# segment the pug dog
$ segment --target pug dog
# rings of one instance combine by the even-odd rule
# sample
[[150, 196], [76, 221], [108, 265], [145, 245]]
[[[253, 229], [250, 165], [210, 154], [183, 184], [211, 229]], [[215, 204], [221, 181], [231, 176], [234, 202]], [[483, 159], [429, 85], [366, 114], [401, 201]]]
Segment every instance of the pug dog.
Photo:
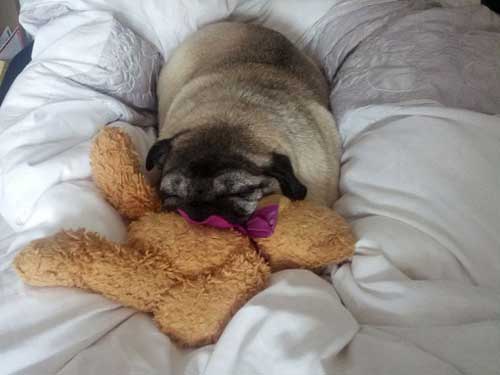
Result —
[[187, 38], [175, 51], [161, 71], [157, 86], [159, 106], [159, 138], [149, 151], [146, 160], [146, 168], [150, 170], [157, 166], [161, 171], [160, 194], [164, 210], [183, 209], [193, 220], [204, 220], [215, 213], [234, 223], [245, 223], [255, 210], [260, 199], [267, 194], [280, 193], [293, 200], [309, 199], [324, 205], [330, 205], [336, 200], [339, 171], [340, 143], [335, 121], [328, 108], [328, 84], [320, 68], [280, 33], [261, 26], [234, 22], [223, 22], [205, 26]]

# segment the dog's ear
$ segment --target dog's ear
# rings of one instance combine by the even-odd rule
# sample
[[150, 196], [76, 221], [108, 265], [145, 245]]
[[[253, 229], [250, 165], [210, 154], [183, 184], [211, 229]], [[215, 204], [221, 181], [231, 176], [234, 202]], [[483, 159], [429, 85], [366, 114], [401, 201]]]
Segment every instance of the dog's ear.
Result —
[[276, 178], [280, 185], [283, 194], [287, 197], [293, 200], [303, 200], [307, 194], [307, 189], [297, 178], [294, 173], [289, 157], [281, 154], [274, 153], [272, 159], [271, 166], [264, 173], [270, 176]]
[[156, 166], [160, 166], [164, 164], [169, 153], [171, 149], [172, 138], [167, 139], [163, 139], [156, 142], [151, 148], [148, 153], [146, 160], [146, 168], [148, 172]]

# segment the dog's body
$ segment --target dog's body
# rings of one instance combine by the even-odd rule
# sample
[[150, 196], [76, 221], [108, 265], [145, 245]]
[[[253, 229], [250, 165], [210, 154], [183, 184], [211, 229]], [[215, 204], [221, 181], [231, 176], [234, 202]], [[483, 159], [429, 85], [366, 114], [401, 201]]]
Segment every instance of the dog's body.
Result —
[[258, 200], [264, 195], [279, 191], [293, 199], [307, 198], [329, 206], [337, 197], [340, 149], [339, 139], [334, 120], [328, 109], [328, 86], [319, 68], [279, 33], [259, 26], [228, 22], [210, 25], [193, 34], [177, 49], [168, 63], [162, 70], [158, 84], [159, 112], [159, 140], [149, 152], [147, 163], [149, 169], [156, 165], [163, 169], [161, 188], [165, 208], [182, 208], [195, 218], [202, 219], [211, 214], [218, 214], [234, 221], [244, 221], [255, 209]]

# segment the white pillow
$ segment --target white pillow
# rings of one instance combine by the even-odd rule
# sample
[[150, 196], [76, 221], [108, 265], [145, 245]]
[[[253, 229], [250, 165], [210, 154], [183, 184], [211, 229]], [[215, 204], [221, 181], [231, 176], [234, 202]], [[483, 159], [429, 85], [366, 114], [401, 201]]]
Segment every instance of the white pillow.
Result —
[[116, 19], [153, 44], [165, 55], [169, 55], [173, 48], [190, 33], [196, 30], [202, 25], [227, 18], [238, 2], [237, 0], [214, 0], [194, 1], [172, 0], [167, 1], [161, 0], [138, 1], [122, 0], [23, 0], [20, 17], [20, 21], [29, 33], [36, 35], [41, 27], [56, 17], [73, 12], [92, 10], [105, 11], [113, 15]]

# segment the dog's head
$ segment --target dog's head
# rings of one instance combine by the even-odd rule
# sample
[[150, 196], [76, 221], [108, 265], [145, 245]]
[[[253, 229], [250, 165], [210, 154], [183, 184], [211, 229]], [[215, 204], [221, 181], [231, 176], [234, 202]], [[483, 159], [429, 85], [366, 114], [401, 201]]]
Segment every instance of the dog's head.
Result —
[[283, 154], [277, 153], [262, 144], [258, 144], [255, 138], [233, 127], [220, 125], [204, 128], [187, 130], [167, 139], [160, 140], [154, 144], [147, 155], [146, 167], [149, 171], [156, 166], [162, 170], [160, 190], [163, 208], [167, 210], [183, 209], [193, 220], [203, 220], [214, 214], [219, 215], [234, 223], [244, 223], [254, 212], [260, 199], [264, 196], [278, 191], [293, 200], [304, 199], [308, 191], [295, 175], [289, 157]]

